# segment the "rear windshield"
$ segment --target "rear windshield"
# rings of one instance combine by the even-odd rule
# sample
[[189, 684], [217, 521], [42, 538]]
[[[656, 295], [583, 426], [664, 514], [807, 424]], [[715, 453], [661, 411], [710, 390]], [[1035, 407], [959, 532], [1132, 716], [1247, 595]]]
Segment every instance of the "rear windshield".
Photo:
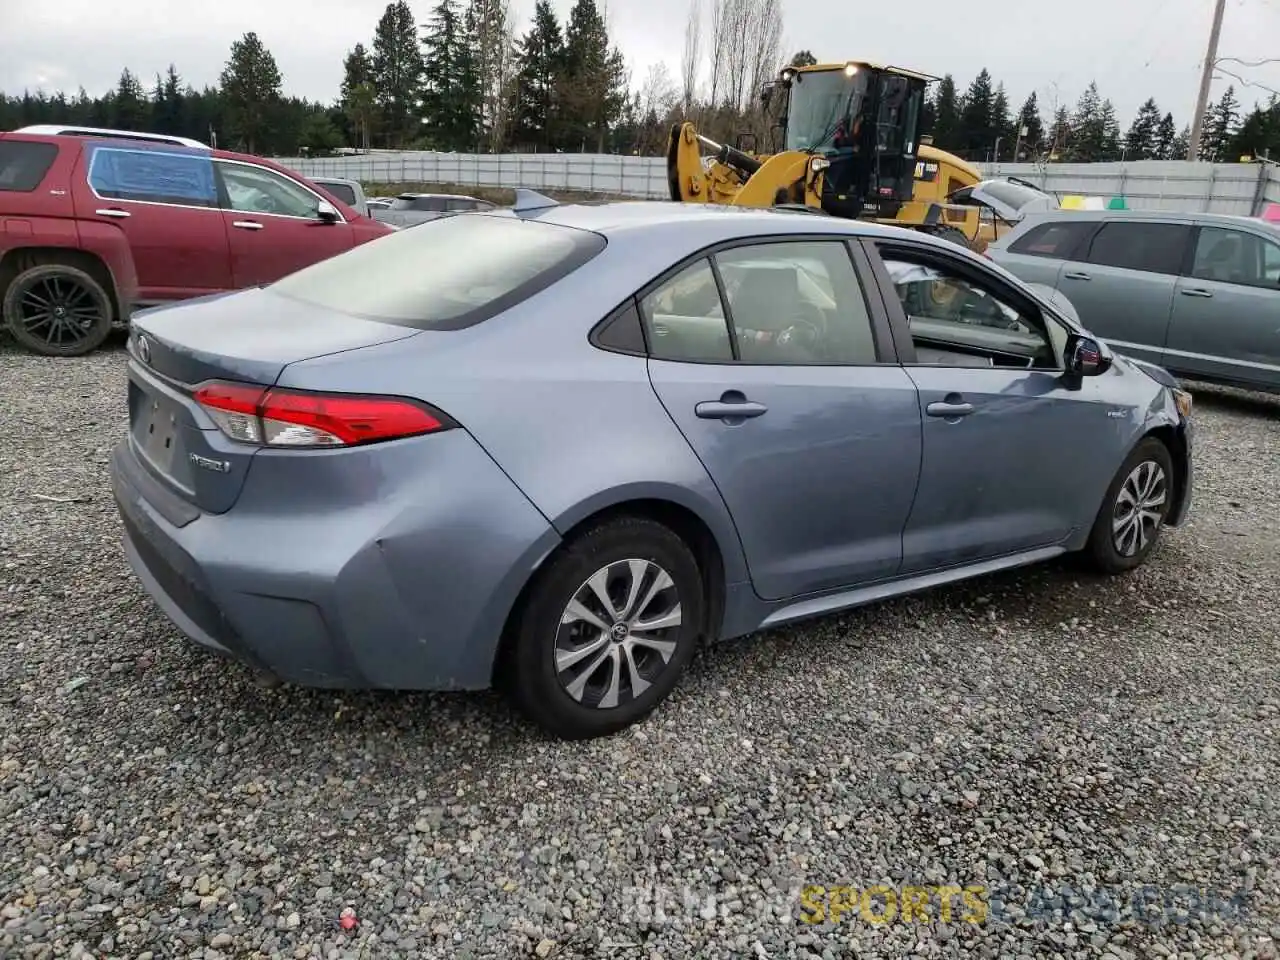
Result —
[[356, 205], [356, 197], [354, 189], [350, 184], [325, 182], [321, 184], [328, 192], [350, 206]]
[[1047, 194], [1034, 188], [1008, 181], [997, 181], [982, 184], [982, 190], [990, 196], [1016, 210], [1020, 209], [1031, 202], [1046, 199]]
[[595, 233], [501, 215], [466, 214], [434, 221], [370, 241], [283, 278], [269, 287], [276, 292], [313, 305], [365, 318], [421, 329], [452, 330], [470, 326], [510, 308], [581, 266], [605, 248], [605, 238]]
[[56, 144], [10, 140], [0, 140], [0, 191], [19, 192], [31, 192], [37, 188], [56, 158], [58, 149]]

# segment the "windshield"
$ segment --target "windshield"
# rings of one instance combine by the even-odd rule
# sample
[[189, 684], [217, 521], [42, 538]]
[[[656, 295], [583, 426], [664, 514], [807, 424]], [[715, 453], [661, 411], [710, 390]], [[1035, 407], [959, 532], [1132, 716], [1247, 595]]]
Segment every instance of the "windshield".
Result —
[[797, 73], [791, 85], [787, 121], [786, 150], [825, 151], [834, 148], [837, 134], [841, 135], [841, 146], [850, 145], [856, 131], [854, 122], [861, 112], [868, 74], [863, 70], [850, 77], [842, 70]]
[[1007, 205], [1015, 210], [1020, 210], [1031, 203], [1048, 201], [1050, 205], [1056, 206], [1051, 196], [1039, 190], [1006, 180], [985, 182], [981, 186], [984, 193]]

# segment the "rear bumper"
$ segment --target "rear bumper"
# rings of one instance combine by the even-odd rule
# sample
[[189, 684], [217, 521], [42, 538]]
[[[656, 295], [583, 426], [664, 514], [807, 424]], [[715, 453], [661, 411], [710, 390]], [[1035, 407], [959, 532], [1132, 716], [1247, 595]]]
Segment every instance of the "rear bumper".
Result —
[[[559, 538], [549, 524], [464, 430], [361, 450], [325, 451], [318, 455], [264, 452], [255, 457], [236, 507], [223, 514], [202, 513], [169, 492], [137, 457], [127, 439], [114, 450], [111, 467], [113, 491], [122, 521], [126, 557], [142, 585], [176, 627], [195, 643], [293, 683], [327, 688], [474, 689], [488, 687], [502, 627], [525, 582]], [[299, 488], [299, 469], [311, 474], [312, 488]]]

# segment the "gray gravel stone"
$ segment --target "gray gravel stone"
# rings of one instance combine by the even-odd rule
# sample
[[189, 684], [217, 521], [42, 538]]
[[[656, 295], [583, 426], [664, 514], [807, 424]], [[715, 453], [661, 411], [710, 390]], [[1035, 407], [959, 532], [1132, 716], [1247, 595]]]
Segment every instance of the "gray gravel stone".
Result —
[[[123, 358], [118, 342], [76, 361], [41, 360], [0, 344], [0, 957], [706, 957], [1275, 957], [1280, 933], [1280, 556], [1280, 403], [1222, 391], [1200, 391], [1195, 521], [1167, 536], [1155, 560], [1129, 577], [1099, 581], [1064, 563], [984, 579], [729, 644], [698, 659], [673, 700], [642, 726], [605, 741], [562, 745], [530, 731], [493, 695], [350, 694], [261, 686], [249, 671], [188, 647], [135, 583], [124, 560], [106, 472], [109, 449], [125, 428]], [[984, 909], [964, 896], [969, 885], [986, 885]], [[920, 914], [909, 887], [930, 888]]]

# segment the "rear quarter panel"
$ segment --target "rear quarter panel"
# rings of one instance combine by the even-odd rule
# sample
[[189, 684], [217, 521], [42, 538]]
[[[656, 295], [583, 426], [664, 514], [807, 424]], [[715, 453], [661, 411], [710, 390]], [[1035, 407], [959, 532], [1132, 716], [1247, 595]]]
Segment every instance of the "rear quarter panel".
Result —
[[[343, 390], [371, 390], [415, 396], [434, 404], [458, 420], [562, 535], [591, 514], [631, 500], [657, 499], [682, 506], [700, 518], [718, 542], [728, 583], [745, 582], [747, 575], [737, 535], [721, 496], [696, 456], [661, 406], [649, 381], [646, 358], [601, 351], [587, 341], [591, 328], [635, 289], [634, 277], [651, 275], [634, 249], [610, 247], [581, 269], [507, 313], [465, 330], [423, 333], [409, 341], [296, 363], [284, 369], [280, 385]], [[648, 252], [655, 273], [681, 256], [674, 250]]]
[[[79, 216], [83, 205], [93, 200], [84, 181], [83, 151], [79, 141], [68, 138], [56, 141], [59, 153], [40, 185], [32, 192], [0, 192], [0, 258], [5, 259], [24, 250], [81, 250], [99, 259], [109, 272], [124, 317], [137, 293], [137, 274], [129, 244], [121, 231], [113, 225], [86, 221]], [[26, 139], [8, 134], [5, 139]], [[49, 138], [30, 138], [49, 143]]]

